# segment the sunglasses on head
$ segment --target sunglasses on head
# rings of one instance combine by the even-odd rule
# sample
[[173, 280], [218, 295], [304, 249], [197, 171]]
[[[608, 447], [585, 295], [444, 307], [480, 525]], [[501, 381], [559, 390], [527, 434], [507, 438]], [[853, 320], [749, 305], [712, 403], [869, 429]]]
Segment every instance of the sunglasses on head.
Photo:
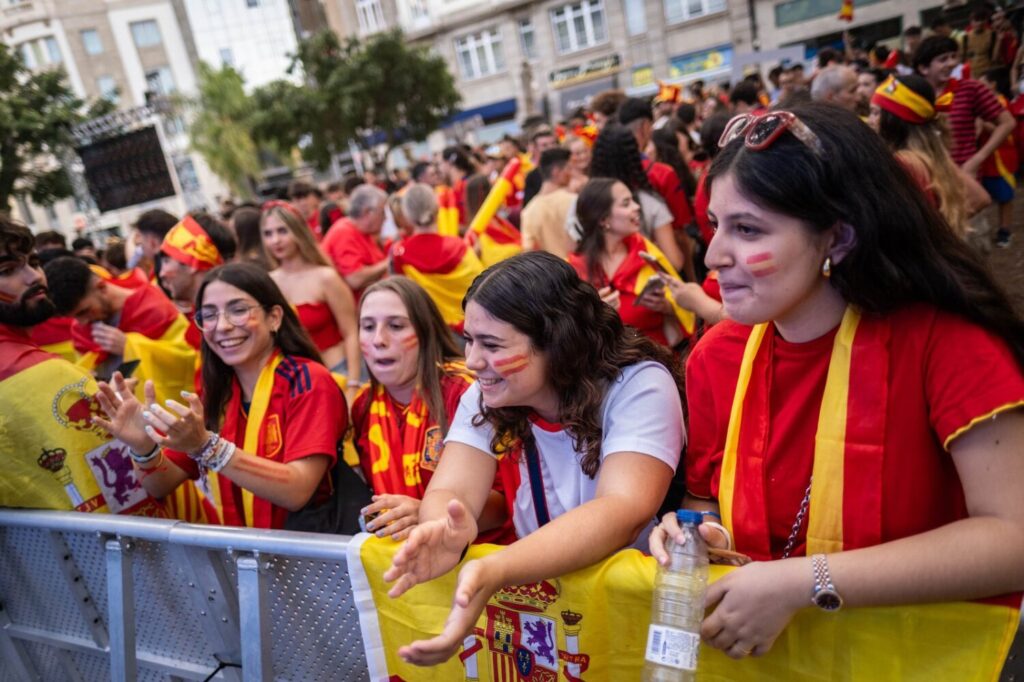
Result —
[[743, 138], [745, 147], [754, 151], [761, 151], [771, 146], [784, 132], [788, 131], [818, 156], [824, 155], [824, 149], [818, 136], [791, 111], [773, 111], [765, 114], [741, 114], [734, 117], [728, 122], [719, 140], [719, 147], [724, 147], [737, 138]]

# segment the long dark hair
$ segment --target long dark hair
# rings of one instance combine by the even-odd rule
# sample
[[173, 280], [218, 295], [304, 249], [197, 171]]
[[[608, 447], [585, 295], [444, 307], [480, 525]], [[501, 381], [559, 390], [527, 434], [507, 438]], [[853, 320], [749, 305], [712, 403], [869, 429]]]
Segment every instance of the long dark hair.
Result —
[[[420, 285], [405, 276], [392, 276], [373, 284], [364, 291], [360, 303], [360, 313], [364, 302], [375, 292], [390, 291], [397, 295], [405, 307], [411, 324], [419, 342], [417, 375], [418, 387], [427, 406], [428, 414], [441, 428], [442, 436], [447, 435], [449, 421], [441, 388], [441, 379], [445, 372], [444, 363], [463, 360], [462, 353], [456, 345], [450, 331], [435, 303]], [[376, 388], [379, 383], [371, 369], [369, 373], [372, 387]]]
[[679, 150], [679, 134], [686, 135], [689, 142], [689, 136], [679, 131], [674, 123], [671, 122], [652, 132], [651, 140], [655, 148], [658, 161], [666, 164], [673, 168], [680, 180], [681, 185], [687, 196], [691, 201], [695, 194], [697, 183], [693, 175]]
[[[222, 281], [243, 291], [253, 297], [266, 311], [277, 305], [283, 312], [281, 324], [274, 337], [274, 345], [285, 354], [306, 358], [322, 364], [321, 356], [291, 307], [277, 286], [266, 271], [251, 263], [232, 263], [212, 269], [204, 277], [197, 294], [195, 306], [197, 311], [201, 308], [206, 288], [211, 282]], [[234, 371], [209, 346], [204, 337], [201, 348], [203, 401], [206, 427], [212, 431], [219, 428], [225, 406], [230, 396]]]
[[588, 280], [596, 287], [604, 286], [603, 282], [607, 279], [602, 267], [601, 258], [605, 251], [606, 241], [602, 223], [610, 214], [613, 204], [612, 187], [621, 181], [612, 178], [594, 177], [585, 184], [578, 196], [576, 206], [577, 220], [580, 227], [581, 236], [576, 250], [583, 258], [586, 265]]
[[750, 151], [739, 138], [722, 149], [708, 173], [709, 192], [713, 192], [714, 179], [729, 172], [742, 192], [764, 207], [802, 220], [820, 234], [842, 221], [854, 227], [857, 243], [846, 257], [832, 268], [831, 284], [850, 303], [867, 312], [885, 314], [920, 301], [972, 321], [1004, 339], [1024, 366], [1024, 322], [1013, 310], [1005, 292], [996, 284], [977, 254], [960, 239], [878, 137], [853, 114], [828, 105], [808, 103], [790, 109], [818, 135], [824, 149], [820, 156], [788, 132], [763, 151]]
[[604, 177], [617, 179], [622, 182], [634, 193], [640, 190], [655, 194], [643, 168], [642, 157], [632, 130], [618, 124], [607, 124], [597, 136], [593, 149], [590, 168], [588, 173], [589, 177]]
[[[547, 381], [559, 398], [559, 420], [571, 436], [584, 473], [594, 479], [600, 466], [602, 433], [601, 406], [610, 384], [617, 379], [625, 367], [646, 360], [659, 362], [671, 373], [682, 397], [683, 381], [680, 369], [670, 351], [625, 326], [615, 310], [602, 302], [593, 286], [580, 279], [573, 268], [565, 261], [548, 253], [537, 251], [517, 255], [493, 265], [476, 278], [464, 298], [463, 307], [472, 301], [483, 307], [490, 315], [511, 325], [529, 337], [534, 349], [547, 355]], [[531, 437], [530, 407], [486, 408], [481, 397], [480, 412], [474, 424], [490, 423], [494, 430], [491, 446], [496, 452]]]

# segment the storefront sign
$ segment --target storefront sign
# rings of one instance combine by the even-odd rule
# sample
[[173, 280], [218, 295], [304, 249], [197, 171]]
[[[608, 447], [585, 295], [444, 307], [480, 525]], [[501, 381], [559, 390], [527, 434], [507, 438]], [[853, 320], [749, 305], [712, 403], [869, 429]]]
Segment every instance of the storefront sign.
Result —
[[633, 88], [640, 88], [654, 84], [654, 77], [652, 65], [645, 65], [633, 69], [632, 72], [631, 84]]
[[549, 86], [556, 89], [570, 85], [587, 81], [617, 72], [621, 69], [621, 60], [619, 54], [613, 54], [592, 59], [582, 64], [551, 71], [549, 75]]
[[690, 76], [695, 76], [708, 71], [715, 71], [730, 67], [732, 62], [733, 48], [727, 45], [719, 47], [678, 56], [671, 58], [669, 64], [669, 74], [671, 78], [684, 78]]

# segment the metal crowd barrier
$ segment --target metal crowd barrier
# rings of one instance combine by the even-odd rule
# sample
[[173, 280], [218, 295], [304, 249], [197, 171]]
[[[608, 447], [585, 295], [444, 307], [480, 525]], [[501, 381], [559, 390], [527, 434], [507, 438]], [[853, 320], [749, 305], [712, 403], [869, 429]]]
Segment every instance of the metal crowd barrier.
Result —
[[369, 680], [346, 560], [346, 546], [350, 537], [192, 525], [179, 522], [112, 515], [0, 509], [0, 682], [28, 680], [59, 681], [240, 680], [266, 682], [273, 680]]
[[[369, 680], [356, 608], [347, 571], [346, 546], [350, 537], [192, 525], [179, 522], [110, 515], [0, 509], [0, 682], [29, 680], [86, 682], [152, 680], [238, 680], [266, 682], [272, 680]], [[1002, 682], [1024, 682], [1024, 636], [1018, 635], [1001, 676]]]

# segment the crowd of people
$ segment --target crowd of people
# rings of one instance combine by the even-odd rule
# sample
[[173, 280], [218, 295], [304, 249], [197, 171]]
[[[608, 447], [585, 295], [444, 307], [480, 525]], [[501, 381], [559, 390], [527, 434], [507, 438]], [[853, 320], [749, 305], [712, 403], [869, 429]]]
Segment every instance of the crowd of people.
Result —
[[[495, 590], [569, 573], [633, 545], [666, 562], [665, 540], [682, 533], [667, 510], [683, 506], [705, 513], [701, 532], [712, 548], [751, 560], [710, 587], [703, 639], [735, 658], [766, 653], [797, 610], [981, 599], [1019, 608], [1024, 587], [1024, 323], [978, 253], [979, 214], [991, 201], [999, 205], [995, 243], [1010, 243], [1015, 122], [998, 68], [1019, 68], [1012, 28], [980, 13], [962, 39], [907, 29], [901, 52], [824, 51], [808, 79], [795, 64], [725, 87], [663, 87], [653, 102], [607, 90], [557, 127], [529, 120], [524, 136], [485, 146], [457, 144], [395, 176], [352, 177], [324, 189], [296, 180], [281, 199], [177, 217], [159, 209], [139, 215], [132, 240], [72, 248], [0, 216], [0, 390], [5, 398], [0, 505], [130, 513], [236, 526], [355, 532], [318, 514], [345, 498], [357, 499], [364, 530], [402, 542], [386, 575], [393, 596], [458, 568], [452, 612], [438, 638], [408, 644], [399, 654], [425, 666], [453, 656]], [[505, 545], [482, 560], [462, 561], [474, 541]], [[979, 32], [997, 31], [987, 62], [979, 58]]]

